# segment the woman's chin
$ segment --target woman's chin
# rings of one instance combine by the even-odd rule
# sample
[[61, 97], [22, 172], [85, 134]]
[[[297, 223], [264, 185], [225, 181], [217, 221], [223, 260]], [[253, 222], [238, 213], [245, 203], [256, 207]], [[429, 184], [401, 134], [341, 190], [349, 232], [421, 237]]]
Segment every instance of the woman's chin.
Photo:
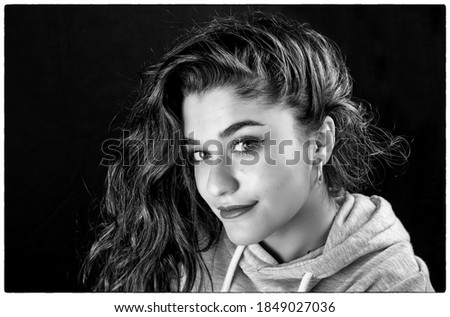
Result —
[[262, 240], [259, 236], [249, 234], [247, 231], [247, 233], [239, 232], [229, 232], [227, 229], [227, 235], [230, 241], [237, 245], [249, 245], [253, 244], [258, 243]]

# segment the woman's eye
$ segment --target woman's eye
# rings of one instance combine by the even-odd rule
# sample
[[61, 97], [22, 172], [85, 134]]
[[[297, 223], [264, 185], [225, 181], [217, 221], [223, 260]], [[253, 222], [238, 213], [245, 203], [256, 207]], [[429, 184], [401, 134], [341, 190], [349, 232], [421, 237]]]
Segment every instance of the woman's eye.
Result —
[[236, 141], [234, 146], [233, 147], [233, 152], [238, 152], [245, 153], [250, 151], [254, 151], [258, 149], [261, 143], [261, 141], [259, 140], [248, 139], [246, 140], [240, 140]]
[[192, 156], [194, 160], [194, 161], [198, 162], [202, 161], [207, 158], [207, 156], [205, 152], [201, 151], [196, 151], [194, 152], [193, 152]]
[[[252, 151], [256, 151], [261, 145], [263, 141], [258, 139], [237, 139], [232, 142], [231, 149], [232, 153], [241, 154], [246, 154]], [[199, 163], [209, 159], [213, 156], [211, 154], [205, 151], [195, 150], [190, 151], [191, 160], [195, 163]]]

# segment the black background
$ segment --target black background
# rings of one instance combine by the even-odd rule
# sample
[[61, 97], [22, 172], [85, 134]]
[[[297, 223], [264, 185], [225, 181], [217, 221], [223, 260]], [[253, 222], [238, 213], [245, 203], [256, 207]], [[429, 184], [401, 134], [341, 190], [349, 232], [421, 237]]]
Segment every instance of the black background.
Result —
[[284, 14], [310, 24], [313, 28], [334, 40], [342, 50], [354, 80], [354, 95], [368, 101], [380, 111], [380, 125], [410, 138], [412, 152], [406, 172], [387, 171], [381, 184], [365, 193], [381, 195], [389, 200], [411, 236], [415, 253], [426, 261], [430, 270], [432, 283], [437, 291], [445, 291], [445, 22], [445, 6], [154, 6], [10, 6], [5, 7], [5, 290], [9, 292], [34, 291], [87, 291], [77, 280], [81, 260], [92, 238], [91, 226], [97, 222], [99, 201], [102, 195], [105, 168], [100, 166], [102, 140], [118, 136], [117, 128], [123, 119], [121, 111], [129, 102], [138, 82], [138, 73], [143, 67], [156, 61], [183, 29], [208, 20], [211, 15], [234, 13], [256, 9]]

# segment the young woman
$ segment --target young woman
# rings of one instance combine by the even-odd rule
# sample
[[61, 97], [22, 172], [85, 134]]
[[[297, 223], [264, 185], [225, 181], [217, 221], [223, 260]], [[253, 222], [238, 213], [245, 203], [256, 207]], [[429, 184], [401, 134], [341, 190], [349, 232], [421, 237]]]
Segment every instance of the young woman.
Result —
[[353, 100], [351, 79], [338, 51], [332, 42], [308, 27], [278, 16], [267, 16], [258, 13], [236, 18], [217, 19], [188, 33], [161, 61], [144, 72], [141, 93], [124, 127], [127, 134], [121, 141], [124, 152], [109, 168], [106, 193], [104, 226], [86, 261], [85, 278], [93, 277], [95, 291], [184, 291], [291, 292], [295, 291], [340, 292], [390, 291], [419, 292], [433, 291], [425, 263], [414, 255], [409, 236], [386, 200], [378, 196], [367, 197], [357, 193], [370, 183], [371, 168], [376, 160], [391, 163], [406, 159], [404, 141], [372, 125], [370, 114], [362, 104]]

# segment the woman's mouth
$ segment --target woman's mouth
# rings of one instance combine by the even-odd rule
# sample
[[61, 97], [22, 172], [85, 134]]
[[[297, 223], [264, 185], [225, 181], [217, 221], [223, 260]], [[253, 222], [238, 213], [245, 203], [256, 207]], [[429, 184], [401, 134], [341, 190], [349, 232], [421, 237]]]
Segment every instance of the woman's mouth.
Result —
[[244, 205], [236, 205], [222, 206], [218, 207], [220, 214], [221, 218], [226, 219], [230, 219], [238, 217], [250, 211], [257, 203], [256, 201], [255, 203]]

